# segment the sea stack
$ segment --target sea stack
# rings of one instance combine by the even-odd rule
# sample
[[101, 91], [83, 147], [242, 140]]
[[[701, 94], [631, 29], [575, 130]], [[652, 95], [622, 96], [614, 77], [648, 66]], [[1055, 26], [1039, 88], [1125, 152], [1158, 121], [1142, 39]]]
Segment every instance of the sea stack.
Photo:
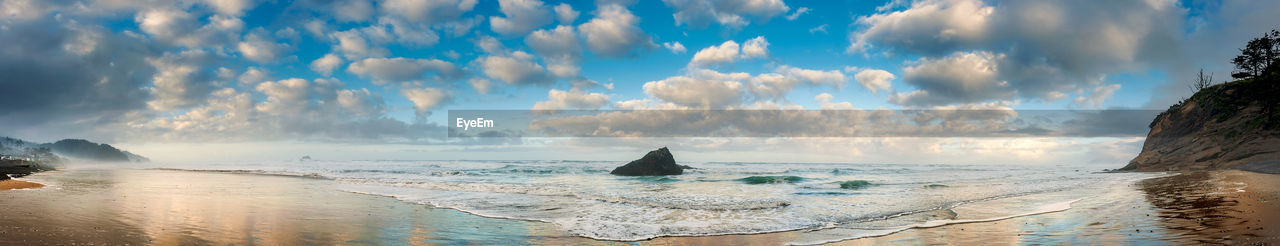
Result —
[[625, 176], [651, 176], [678, 175], [682, 174], [684, 169], [689, 167], [676, 164], [673, 156], [666, 147], [649, 152], [642, 158], [630, 162], [625, 165], [616, 168], [609, 174]]

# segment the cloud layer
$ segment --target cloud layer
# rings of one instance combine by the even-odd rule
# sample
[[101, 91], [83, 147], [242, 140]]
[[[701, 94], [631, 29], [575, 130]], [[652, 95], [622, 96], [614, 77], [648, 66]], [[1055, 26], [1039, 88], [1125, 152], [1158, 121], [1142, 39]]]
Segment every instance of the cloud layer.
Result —
[[848, 53], [864, 53], [872, 49], [925, 56], [903, 69], [905, 82], [919, 89], [894, 95], [889, 102], [909, 106], [928, 106], [1001, 100], [1025, 99], [1054, 101], [1073, 91], [1093, 88], [1104, 84], [1106, 74], [1131, 71], [1154, 65], [1166, 65], [1179, 59], [1181, 51], [1175, 48], [1180, 42], [1184, 10], [1171, 1], [1139, 1], [1135, 2], [1085, 1], [986, 2], [978, 0], [927, 0], [913, 2], [904, 8], [855, 18], [855, 30], [849, 37]]

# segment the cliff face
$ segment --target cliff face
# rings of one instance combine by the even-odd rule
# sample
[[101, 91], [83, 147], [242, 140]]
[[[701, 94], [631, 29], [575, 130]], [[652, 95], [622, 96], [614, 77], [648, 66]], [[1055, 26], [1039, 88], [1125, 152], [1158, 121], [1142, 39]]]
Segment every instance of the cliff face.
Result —
[[1273, 75], [1266, 78], [1250, 79], [1216, 85], [1200, 90], [1190, 98], [1174, 106], [1154, 119], [1150, 126], [1150, 130], [1140, 154], [1127, 165], [1119, 170], [1146, 171], [1202, 170], [1211, 169], [1237, 169], [1280, 174], [1280, 110], [1280, 85]]

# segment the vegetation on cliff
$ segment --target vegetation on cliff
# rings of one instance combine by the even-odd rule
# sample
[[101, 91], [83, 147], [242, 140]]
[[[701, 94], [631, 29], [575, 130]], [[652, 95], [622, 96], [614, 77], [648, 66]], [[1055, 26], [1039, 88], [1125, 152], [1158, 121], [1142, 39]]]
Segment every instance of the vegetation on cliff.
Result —
[[1213, 85], [1211, 75], [1200, 74], [1191, 86], [1195, 93], [1156, 116], [1149, 126], [1151, 128], [1140, 154], [1121, 170], [1155, 171], [1209, 169], [1241, 169], [1264, 172], [1280, 172], [1280, 92], [1280, 59], [1280, 33], [1274, 30], [1249, 42], [1238, 57], [1231, 60], [1237, 69], [1231, 76], [1239, 80]]

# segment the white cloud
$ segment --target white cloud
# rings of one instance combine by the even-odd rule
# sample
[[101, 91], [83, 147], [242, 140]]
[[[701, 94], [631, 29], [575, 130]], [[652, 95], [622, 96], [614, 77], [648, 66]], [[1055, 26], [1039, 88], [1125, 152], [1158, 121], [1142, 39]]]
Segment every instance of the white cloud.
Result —
[[799, 84], [798, 80], [780, 74], [772, 73], [768, 73], [758, 75], [750, 79], [750, 83], [748, 89], [755, 96], [765, 99], [775, 99], [779, 100], [784, 99], [785, 94], [791, 91], [793, 88]]
[[439, 36], [435, 31], [431, 29], [431, 25], [422, 23], [417, 23], [394, 18], [380, 18], [377, 22], [381, 25], [390, 27], [396, 37], [395, 40], [399, 43], [412, 47], [429, 46], [433, 45], [439, 42]]
[[555, 89], [551, 89], [548, 93], [548, 97], [547, 101], [541, 101], [536, 103], [531, 109], [536, 110], [577, 109], [596, 109], [609, 104], [609, 96], [599, 93], [590, 93], [582, 90], [574, 89], [568, 91], [564, 91]]
[[812, 10], [806, 7], [801, 7], [797, 9], [793, 12], [793, 13], [785, 17], [788, 20], [795, 20], [797, 19], [802, 15]]
[[239, 88], [254, 88], [258, 85], [256, 84], [273, 79], [266, 70], [256, 67], [250, 67], [243, 73], [239, 75], [238, 81], [241, 87]]
[[484, 74], [489, 77], [514, 85], [546, 85], [555, 82], [542, 66], [533, 61], [533, 55], [520, 51], [516, 51], [506, 55], [494, 55], [478, 58], [475, 62], [481, 66]]
[[525, 43], [535, 52], [540, 55], [547, 64], [550, 72], [557, 77], [564, 78], [571, 78], [578, 77], [580, 73], [579, 63], [583, 52], [572, 26], [562, 25], [553, 29], [547, 30], [538, 30], [528, 35], [525, 39]]
[[853, 53], [862, 52], [871, 47], [872, 43], [890, 43], [895, 47], [937, 54], [945, 51], [950, 47], [965, 43], [974, 42], [987, 34], [989, 18], [995, 13], [995, 8], [986, 5], [980, 0], [933, 0], [916, 2], [909, 9], [893, 12], [857, 17], [855, 23], [867, 27], [860, 32], [852, 32], [849, 38], [851, 43], [846, 52]]
[[441, 23], [457, 19], [464, 13], [471, 11], [477, 3], [477, 0], [434, 0], [430, 1], [414, 0], [385, 0], [380, 2], [379, 6], [384, 13], [388, 13], [394, 16], [419, 23], [432, 24]]
[[883, 91], [888, 92], [891, 88], [891, 81], [896, 78], [893, 74], [885, 70], [871, 69], [862, 69], [854, 75], [855, 80], [866, 89], [872, 93], [877, 94]]
[[579, 25], [578, 29], [586, 39], [587, 47], [593, 52], [598, 55], [610, 57], [624, 57], [638, 55], [639, 52], [653, 48], [657, 46], [648, 35], [643, 32], [637, 25], [640, 20], [622, 5], [612, 4], [601, 5], [594, 13], [595, 17], [586, 23]]
[[365, 38], [360, 30], [356, 29], [351, 29], [345, 31], [337, 32], [330, 34], [329, 37], [336, 42], [332, 49], [340, 52], [348, 59], [354, 60], [369, 57], [379, 57], [388, 55], [389, 51], [384, 48], [371, 45], [369, 40]]
[[492, 85], [491, 81], [481, 78], [472, 78], [467, 81], [477, 93], [483, 95], [489, 93]]
[[430, 110], [450, 100], [451, 96], [449, 92], [442, 89], [434, 88], [413, 88], [400, 90], [402, 95], [413, 103], [416, 114], [420, 119], [428, 115]]
[[484, 22], [485, 18], [480, 15], [476, 15], [470, 18], [463, 18], [458, 20], [452, 21], [437, 25], [441, 30], [453, 37], [461, 37], [466, 35], [475, 27]]
[[430, 46], [438, 43], [439, 37], [427, 24], [410, 22], [394, 18], [379, 18], [378, 23], [370, 26], [355, 28], [329, 34], [329, 38], [335, 43], [332, 49], [339, 51], [345, 58], [353, 60], [368, 57], [380, 57], [389, 55], [389, 51], [383, 46], [388, 43], [397, 42], [405, 46], [412, 47]]
[[738, 43], [730, 40], [721, 44], [702, 49], [695, 53], [689, 64], [690, 67], [703, 67], [713, 65], [725, 64], [730, 63], [739, 58], [739, 53], [740, 47]]
[[769, 44], [767, 40], [762, 36], [758, 36], [743, 43], [742, 48], [742, 54], [744, 58], [758, 58], [769, 57], [767, 48]]
[[219, 14], [231, 16], [240, 16], [246, 10], [252, 8], [255, 3], [253, 0], [205, 0], [204, 2], [213, 8]]
[[585, 78], [586, 77], [579, 77], [569, 81], [573, 89], [585, 89], [597, 87], [601, 87], [607, 90], [613, 90], [614, 88], [613, 83], [605, 83], [603, 84], [597, 81]]
[[676, 9], [674, 16], [677, 25], [687, 25], [696, 29], [704, 28], [713, 22], [729, 28], [741, 28], [751, 23], [751, 19], [761, 22], [765, 22], [778, 15], [788, 12], [790, 8], [781, 0], [734, 0], [712, 1], [686, 0], [662, 0], [666, 5]]
[[921, 58], [915, 65], [904, 68], [903, 82], [910, 84], [922, 90], [905, 94], [901, 93], [891, 96], [890, 101], [896, 104], [917, 106], [940, 105], [959, 103], [976, 103], [994, 99], [1013, 99], [1016, 91], [1005, 81], [1000, 78], [1000, 65], [1006, 57], [1002, 54], [996, 54], [989, 52], [958, 52], [949, 56], [939, 59]]
[[371, 78], [376, 83], [413, 81], [422, 79], [424, 75], [430, 72], [435, 74], [431, 78], [437, 80], [451, 80], [461, 76], [461, 71], [453, 64], [446, 61], [435, 59], [389, 58], [369, 58], [357, 61], [348, 66], [347, 71], [363, 78]]
[[684, 45], [679, 42], [665, 42], [664, 41], [663, 46], [674, 54], [679, 54], [683, 53], [687, 51]]
[[738, 105], [743, 101], [743, 86], [741, 82], [720, 80], [709, 78], [698, 78], [682, 76], [675, 76], [662, 80], [646, 82], [643, 86], [643, 90], [649, 95], [662, 100], [686, 106], [704, 108], [720, 109]]
[[163, 42], [191, 47], [202, 47], [206, 46], [219, 47], [237, 40], [240, 32], [244, 27], [244, 22], [238, 18], [219, 15], [209, 16], [206, 24], [202, 26], [194, 15], [181, 10], [169, 8], [157, 8], [138, 12], [135, 16], [135, 20], [142, 31]]
[[49, 11], [54, 10], [53, 6], [49, 6], [48, 1], [38, 0], [10, 0], [0, 2], [0, 15], [7, 19], [28, 20], [44, 16]]
[[1082, 95], [1072, 101], [1079, 106], [1089, 108], [1097, 108], [1101, 107], [1103, 102], [1112, 97], [1115, 92], [1121, 88], [1121, 84], [1109, 84], [1098, 86], [1089, 91], [1089, 95], [1087, 97]]
[[746, 41], [742, 46], [731, 40], [725, 42], [721, 44], [705, 48], [695, 53], [689, 64], [689, 67], [703, 67], [728, 64], [740, 59], [747, 59], [768, 57], [768, 52], [767, 48], [769, 43], [761, 36]]
[[342, 64], [342, 58], [332, 53], [329, 53], [320, 58], [317, 59], [310, 63], [310, 69], [322, 75], [327, 76], [331, 76], [333, 71]]
[[313, 19], [303, 24], [303, 29], [313, 36], [320, 37], [324, 37], [327, 29], [327, 25], [325, 21], [317, 19]]
[[199, 50], [179, 53], [168, 53], [161, 57], [145, 59], [149, 64], [154, 67], [156, 72], [152, 77], [152, 84], [150, 91], [153, 97], [147, 104], [150, 108], [157, 110], [172, 110], [190, 106], [203, 100], [213, 88], [207, 81], [208, 77], [201, 61], [208, 55]]
[[444, 52], [441, 54], [450, 59], [454, 59], [455, 60], [460, 58], [461, 56], [461, 54], [456, 51], [452, 50], [448, 50]]
[[837, 70], [830, 70], [826, 71], [797, 68], [784, 65], [775, 69], [774, 73], [760, 74], [750, 79], [748, 90], [754, 95], [763, 99], [775, 99], [779, 100], [784, 99], [785, 95], [799, 85], [803, 84], [819, 86], [822, 85], [827, 85], [837, 89], [842, 88], [846, 80], [844, 74]]
[[192, 138], [188, 135], [204, 134], [217, 135], [217, 138], [226, 139], [233, 129], [245, 132], [254, 132], [245, 128], [255, 127], [247, 123], [255, 113], [254, 102], [251, 94], [237, 92], [231, 88], [225, 88], [214, 92], [210, 98], [200, 106], [187, 111], [180, 115], [170, 118], [159, 118], [134, 126], [143, 128], [162, 129], [163, 135], [150, 137], [157, 138]]
[[572, 6], [566, 3], [562, 3], [554, 7], [554, 11], [558, 20], [561, 25], [569, 25], [573, 23], [578, 17], [580, 13], [579, 11], [573, 10]]
[[500, 10], [506, 17], [490, 16], [490, 24], [493, 31], [503, 35], [514, 36], [523, 35], [533, 30], [551, 23], [552, 19], [551, 13], [540, 0], [499, 0]]
[[816, 27], [809, 29], [809, 31], [811, 34], [815, 34], [819, 32], [823, 33], [825, 34], [829, 32], [827, 30], [828, 24], [823, 24]]
[[489, 36], [479, 36], [475, 42], [476, 46], [486, 53], [494, 54], [501, 53], [505, 52], [506, 48], [500, 41], [493, 37]]
[[368, 89], [362, 88], [358, 90], [341, 90], [337, 91], [337, 96], [336, 100], [341, 107], [348, 115], [356, 117], [365, 117], [382, 115], [384, 110], [384, 102], [380, 95], [370, 92]]
[[838, 70], [816, 70], [799, 68], [783, 65], [774, 70], [776, 72], [794, 78], [802, 82], [817, 85], [828, 85], [837, 89], [842, 88], [847, 80], [846, 79], [844, 74]]
[[285, 27], [274, 32], [274, 36], [281, 39], [288, 39], [296, 42], [301, 39], [301, 35], [294, 28], [290, 27]]
[[284, 43], [275, 43], [269, 36], [264, 34], [265, 31], [255, 31], [245, 36], [245, 40], [238, 44], [237, 49], [244, 57], [256, 62], [263, 63], [270, 63], [279, 59], [292, 49], [291, 45]]
[[271, 115], [281, 116], [296, 115], [301, 114], [307, 110], [313, 99], [317, 97], [326, 98], [326, 94], [335, 93], [334, 91], [342, 86], [341, 82], [321, 79], [317, 79], [313, 82], [297, 78], [284, 79], [286, 80], [262, 82], [255, 89], [267, 96], [267, 100], [255, 106], [258, 111]]
[[342, 0], [334, 3], [333, 6], [334, 16], [336, 20], [346, 22], [360, 22], [368, 20], [374, 15], [374, 11], [373, 6], [369, 0]]
[[214, 71], [215, 79], [222, 81], [235, 80], [237, 76], [236, 74], [237, 72], [226, 67], [220, 67]]
[[[993, 80], [1007, 82], [1007, 89], [993, 90], [965, 87], [963, 91], [942, 87], [924, 89], [934, 98], [931, 103], [957, 103], [981, 100], [1009, 100], [1013, 98], [1050, 101], [1064, 98], [1067, 92], [1091, 88], [1104, 83], [1105, 75], [1159, 68], [1170, 70], [1190, 70], [1194, 65], [1186, 61], [1184, 49], [1179, 48], [1186, 39], [1186, 10], [1175, 1], [1013, 1], [985, 2], [978, 0], [928, 0], [883, 8], [881, 13], [856, 18], [855, 31], [850, 34], [848, 52], [872, 54], [869, 49], [879, 49], [887, 54], [902, 53], [938, 60], [958, 52], [999, 54], [1002, 58], [992, 67], [999, 67], [999, 72]], [[907, 7], [894, 11], [899, 6]]]
[[833, 102], [834, 96], [828, 93], [822, 93], [814, 97], [816, 101], [820, 103], [819, 109], [828, 110], [849, 110], [854, 109], [853, 105], [849, 102]]
[[342, 89], [342, 82], [322, 79], [311, 81], [294, 78], [261, 83], [255, 90], [266, 97], [265, 101], [257, 102], [251, 93], [228, 88], [217, 90], [199, 106], [172, 117], [163, 117], [131, 123], [130, 131], [135, 134], [145, 134], [149, 140], [198, 142], [284, 140], [326, 140], [379, 139], [383, 141], [410, 140], [424, 136], [428, 127], [421, 125], [411, 125], [385, 116], [385, 104], [381, 96], [366, 89]]
[[[745, 104], [750, 107], [773, 107], [769, 105], [784, 107], [775, 102], [786, 102], [786, 94], [800, 86], [817, 86], [841, 89], [847, 81], [847, 77], [840, 70], [819, 70], [799, 68], [781, 65], [771, 72], [755, 75], [741, 72], [731, 73], [723, 73], [709, 69], [690, 67], [687, 74], [669, 77], [663, 80], [647, 82], [642, 88], [650, 96], [681, 107], [706, 108], [730, 108], [741, 107]], [[638, 106], [633, 104], [627, 106]]]

